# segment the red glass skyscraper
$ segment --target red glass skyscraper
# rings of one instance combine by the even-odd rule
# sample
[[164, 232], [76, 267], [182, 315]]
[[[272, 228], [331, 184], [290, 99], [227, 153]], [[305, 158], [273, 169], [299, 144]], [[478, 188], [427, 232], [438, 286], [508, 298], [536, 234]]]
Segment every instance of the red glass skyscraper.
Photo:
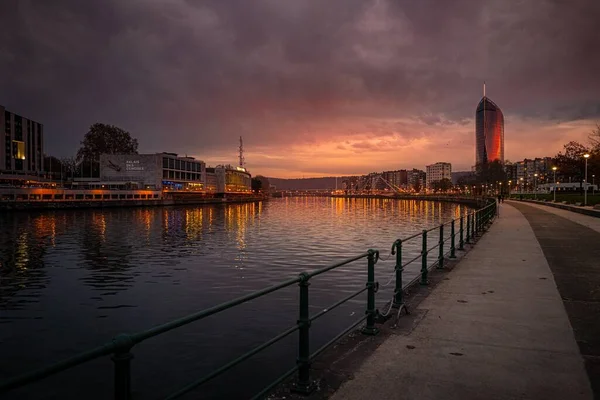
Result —
[[485, 95], [485, 92], [483, 97], [479, 103], [476, 110], [476, 165], [491, 162], [498, 160], [504, 164], [504, 119], [503, 114], [499, 107]]

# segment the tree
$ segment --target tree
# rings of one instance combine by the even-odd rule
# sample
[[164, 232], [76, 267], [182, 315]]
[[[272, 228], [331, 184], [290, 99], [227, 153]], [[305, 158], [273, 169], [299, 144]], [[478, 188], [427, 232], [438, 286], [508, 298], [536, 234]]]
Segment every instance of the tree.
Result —
[[590, 143], [593, 152], [597, 152], [600, 153], [600, 124], [596, 124], [596, 128], [592, 130], [588, 138], [589, 138]]
[[77, 171], [77, 163], [74, 157], [65, 157], [60, 159], [61, 163], [63, 167], [64, 171], [63, 171], [65, 178], [74, 178]]
[[416, 177], [413, 184], [413, 188], [416, 193], [420, 193], [422, 186], [421, 179], [417, 177], [417, 179]]
[[589, 152], [589, 149], [581, 143], [574, 141], [572, 141], [564, 145], [563, 151], [558, 153], [555, 157], [555, 162], [559, 174], [564, 182], [570, 178], [574, 181], [583, 181], [585, 161], [583, 155]]
[[254, 192], [257, 193], [261, 190], [262, 186], [262, 181], [257, 177], [255, 177], [251, 179], [251, 187]]
[[260, 189], [262, 191], [268, 192], [270, 187], [270, 183], [268, 178], [261, 175], [258, 175], [254, 178], [258, 179], [261, 182]]
[[101, 154], [137, 154], [138, 143], [137, 139], [131, 137], [130, 133], [122, 129], [112, 125], [108, 125], [100, 123], [96, 123], [90, 126], [89, 130], [85, 135], [80, 148], [77, 153], [76, 159], [79, 163], [83, 160], [98, 160]]
[[475, 181], [480, 184], [498, 182], [504, 182], [506, 179], [506, 174], [504, 168], [502, 164], [499, 160], [495, 160], [492, 162], [479, 164], [477, 167], [476, 177]]

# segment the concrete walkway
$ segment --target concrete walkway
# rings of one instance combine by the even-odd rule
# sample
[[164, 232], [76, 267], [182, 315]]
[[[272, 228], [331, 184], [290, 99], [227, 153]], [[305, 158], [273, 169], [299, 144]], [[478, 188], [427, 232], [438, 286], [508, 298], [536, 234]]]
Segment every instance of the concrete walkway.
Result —
[[600, 233], [592, 227], [598, 227], [598, 218], [584, 215], [588, 220], [574, 217], [575, 213], [561, 215], [548, 211], [548, 207], [534, 207], [528, 203], [518, 203], [513, 204], [528, 220], [544, 253], [554, 277], [583, 358], [596, 398], [600, 400]]
[[525, 203], [514, 201], [507, 201], [507, 203], [515, 205], [522, 204], [545, 211], [549, 213], [554, 214], [587, 227], [596, 231], [600, 233], [600, 218], [595, 217], [552, 207], [541, 204], [529, 203], [530, 202]]
[[350, 399], [484, 399], [488, 400], [499, 399], [592, 399], [591, 389], [569, 320], [548, 264], [528, 222], [522, 214], [510, 205], [503, 204], [499, 219], [450, 275], [450, 279], [442, 282], [414, 312], [423, 314], [422, 320], [409, 335], [391, 336], [364, 362], [352, 380], [347, 382], [331, 397], [335, 400]]

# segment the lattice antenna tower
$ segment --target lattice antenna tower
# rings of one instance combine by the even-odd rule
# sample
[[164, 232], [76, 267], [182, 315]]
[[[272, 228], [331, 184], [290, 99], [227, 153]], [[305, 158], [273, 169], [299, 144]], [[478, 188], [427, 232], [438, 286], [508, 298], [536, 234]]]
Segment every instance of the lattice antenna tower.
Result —
[[241, 136], [240, 135], [239, 144], [239, 166], [243, 168], [245, 163], [243, 145], [243, 140]]

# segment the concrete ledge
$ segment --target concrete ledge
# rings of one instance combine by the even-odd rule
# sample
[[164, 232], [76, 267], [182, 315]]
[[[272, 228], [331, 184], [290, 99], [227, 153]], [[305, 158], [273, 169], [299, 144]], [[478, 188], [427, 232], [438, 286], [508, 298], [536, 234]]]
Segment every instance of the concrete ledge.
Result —
[[556, 203], [545, 201], [533, 200], [525, 199], [521, 200], [516, 198], [512, 198], [509, 200], [515, 201], [538, 204], [570, 211], [586, 215], [595, 217], [600, 218], [600, 209], [599, 205], [594, 206], [594, 208], [578, 206], [570, 205], [562, 203]]

